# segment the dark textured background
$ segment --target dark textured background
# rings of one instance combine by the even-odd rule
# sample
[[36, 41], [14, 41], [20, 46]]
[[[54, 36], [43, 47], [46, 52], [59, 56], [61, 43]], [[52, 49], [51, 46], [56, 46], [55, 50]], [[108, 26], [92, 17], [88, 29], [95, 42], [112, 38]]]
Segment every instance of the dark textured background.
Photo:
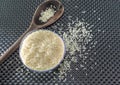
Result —
[[[73, 70], [73, 71], [70, 72], [75, 76], [75, 80], [70, 79], [68, 75], [68, 77], [66, 83], [78, 83], [82, 85], [120, 85], [120, 0], [61, 0], [64, 4], [65, 8], [65, 12], [61, 19], [56, 22], [55, 24], [60, 23], [67, 23], [68, 21], [67, 16], [76, 16], [80, 19], [84, 18], [89, 24], [94, 24], [94, 27], [92, 28], [94, 37], [93, 36], [93, 41], [98, 41], [97, 45], [93, 48], [91, 50], [89, 53], [89, 57], [91, 58], [97, 63], [92, 70], [89, 67], [95, 62], [89, 62], [89, 58], [87, 61], [88, 62], [87, 67], [88, 67], [87, 71], [88, 75], [86, 76], [85, 76], [83, 71], [79, 71], [77, 72]], [[34, 12], [36, 8], [43, 0], [0, 0], [0, 53], [1, 53], [9, 47], [29, 26], [30, 23]], [[31, 72], [27, 74], [23, 72], [21, 71], [23, 70], [17, 71], [16, 70], [17, 68], [22, 65], [22, 64], [19, 58], [18, 50], [12, 54], [1, 66], [0, 64], [0, 84], [4, 85], [5, 84], [12, 84], [10, 85], [17, 84], [21, 84], [21, 85], [25, 84], [29, 84], [33, 85], [33, 83], [45, 83], [64, 82], [59, 80], [58, 81], [54, 81], [53, 77], [57, 76], [52, 73], [37, 73]], [[82, 11], [86, 11], [86, 13], [82, 13]], [[23, 68], [24, 71], [26, 71], [26, 68]]]

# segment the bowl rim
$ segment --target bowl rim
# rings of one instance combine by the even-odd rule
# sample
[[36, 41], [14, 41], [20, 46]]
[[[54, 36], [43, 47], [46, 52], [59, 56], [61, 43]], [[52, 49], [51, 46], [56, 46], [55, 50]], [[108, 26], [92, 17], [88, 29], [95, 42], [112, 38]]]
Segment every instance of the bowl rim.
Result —
[[[20, 43], [19, 50], [19, 55], [20, 59], [24, 66], [28, 68], [30, 70], [36, 72], [50, 72], [54, 69], [60, 65], [60, 63], [64, 60], [65, 52], [66, 54], [66, 49], [64, 41], [61, 37], [61, 36], [54, 32], [49, 30], [43, 29], [33, 29], [35, 30], [30, 31], [26, 34], [25, 35], [21, 41]], [[63, 44], [64, 48], [64, 51], [61, 59], [58, 64], [57, 64], [53, 67], [49, 69], [45, 70], [37, 70], [30, 68], [26, 65], [24, 63], [21, 57], [20, 53], [23, 42], [26, 38], [27, 36], [34, 32], [39, 31], [41, 30], [48, 31], [53, 33], [58, 36], [61, 40]]]

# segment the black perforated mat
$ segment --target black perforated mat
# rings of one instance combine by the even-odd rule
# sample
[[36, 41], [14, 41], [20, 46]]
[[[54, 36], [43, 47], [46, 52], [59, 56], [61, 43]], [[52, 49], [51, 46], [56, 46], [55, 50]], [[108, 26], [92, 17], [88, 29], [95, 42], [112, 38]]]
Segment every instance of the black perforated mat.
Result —
[[[120, 85], [120, 0], [61, 0], [65, 7], [65, 12], [63, 16], [55, 23], [52, 25], [57, 25], [57, 23], [64, 24], [68, 23], [68, 16], [77, 17], [81, 20], [83, 18], [88, 23], [95, 26], [92, 27], [92, 31], [93, 37], [92, 41], [93, 41], [98, 43], [88, 52], [88, 59], [86, 59], [87, 63], [86, 65], [87, 69], [85, 73], [83, 70], [76, 70], [72, 67], [78, 66], [80, 62], [74, 65], [74, 63], [71, 68], [73, 68], [70, 72], [66, 77], [67, 80], [65, 81], [57, 79], [57, 75], [53, 73], [55, 72], [58, 73], [57, 68], [51, 72], [43, 73], [27, 72], [28, 69], [21, 66], [23, 65], [19, 57], [18, 50], [11, 55], [1, 66], [0, 64], [0, 85], [9, 84], [13, 85], [14, 84], [22, 84], [31, 85], [39, 83], [48, 83], [52, 85], [52, 84], [59, 83], [69, 83], [69, 84], [73, 83], [73, 84], [77, 83], [80, 85]], [[34, 12], [36, 8], [43, 0], [0, 0], [0, 53], [2, 54], [12, 43], [16, 41], [16, 40], [29, 26]], [[57, 28], [51, 29], [52, 24], [50, 27], [45, 28], [57, 32]], [[88, 44], [87, 47], [89, 50], [92, 44]], [[71, 75], [75, 77], [73, 80], [69, 74], [73, 74]]]

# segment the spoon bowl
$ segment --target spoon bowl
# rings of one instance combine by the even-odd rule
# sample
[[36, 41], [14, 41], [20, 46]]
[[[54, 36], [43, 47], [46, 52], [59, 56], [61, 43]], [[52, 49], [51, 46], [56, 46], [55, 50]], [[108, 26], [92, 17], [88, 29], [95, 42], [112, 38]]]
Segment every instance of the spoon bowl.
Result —
[[[31, 24], [33, 27], [34, 25], [36, 29], [43, 27], [45, 27], [52, 24], [53, 23], [59, 19], [62, 15], [64, 11], [64, 7], [60, 1], [56, 0], [49, 0], [44, 2], [40, 5], [39, 5], [35, 12], [33, 17], [32, 20]], [[53, 6], [56, 8], [52, 8], [56, 11], [54, 15], [54, 16], [47, 20], [49, 21], [46, 22], [41, 22], [39, 19], [40, 15], [41, 17], [41, 12], [47, 10], [45, 9], [51, 7], [49, 6]]]
[[[28, 32], [33, 30], [43, 28], [52, 24], [56, 21], [62, 16], [64, 11], [64, 7], [60, 1], [58, 0], [46, 0], [46, 1], [39, 5], [34, 14], [30, 25], [28, 29], [21, 35], [17, 41], [4, 52], [0, 57], [0, 64], [2, 64], [2, 62], [8, 58], [19, 46], [22, 39]], [[51, 17], [48, 21], [44, 23], [40, 21], [39, 22], [39, 17], [42, 15], [40, 15], [42, 11], [43, 11], [47, 8], [51, 6], [51, 5], [55, 6], [55, 9], [54, 10], [56, 11], [53, 17]]]

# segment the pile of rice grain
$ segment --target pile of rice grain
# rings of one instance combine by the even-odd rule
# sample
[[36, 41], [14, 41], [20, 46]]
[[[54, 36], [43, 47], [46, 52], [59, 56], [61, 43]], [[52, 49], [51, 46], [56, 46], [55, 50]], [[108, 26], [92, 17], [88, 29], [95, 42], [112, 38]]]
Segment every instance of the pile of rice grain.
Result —
[[[72, 63], [77, 63], [78, 61], [78, 55], [81, 58], [83, 63], [86, 64], [86, 62], [85, 61], [87, 56], [85, 55], [89, 53], [86, 53], [85, 50], [87, 49], [86, 46], [88, 43], [89, 42], [92, 40], [92, 31], [91, 29], [93, 25], [89, 25], [89, 24], [83, 21], [78, 20], [78, 18], [75, 20], [70, 19], [73, 17], [71, 16], [68, 17], [70, 21], [71, 22], [67, 23], [67, 28], [66, 26], [67, 31], [66, 32], [62, 31], [66, 28], [63, 28], [63, 24], [58, 24], [51, 27], [55, 28], [59, 28], [60, 30], [59, 29], [59, 34], [62, 36], [65, 43], [66, 49], [66, 53], [65, 58], [63, 62], [63, 63], [60, 64], [60, 68], [58, 69], [59, 71], [59, 76], [58, 76], [60, 80], [64, 80], [62, 79], [66, 80], [67, 72], [70, 72], [71, 68], [71, 63], [74, 62]], [[80, 64], [80, 66], [85, 67], [82, 69], [86, 69], [86, 67], [84, 65]], [[78, 68], [75, 69], [79, 70]], [[77, 54], [78, 53], [80, 54]]]

